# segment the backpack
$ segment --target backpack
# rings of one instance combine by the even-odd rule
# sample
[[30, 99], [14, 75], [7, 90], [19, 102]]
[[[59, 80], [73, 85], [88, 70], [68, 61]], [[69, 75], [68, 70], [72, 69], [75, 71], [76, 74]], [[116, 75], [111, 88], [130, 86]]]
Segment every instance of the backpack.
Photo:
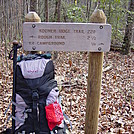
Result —
[[68, 129], [66, 124], [65, 123], [62, 110], [60, 105], [58, 102], [59, 91], [57, 86], [57, 82], [54, 78], [54, 67], [53, 62], [54, 61], [50, 60], [50, 55], [45, 55], [33, 54], [35, 55], [21, 56], [18, 58], [18, 62], [16, 68], [16, 89], [15, 93], [16, 97], [16, 102], [11, 102], [16, 106], [15, 117], [12, 118], [15, 120], [15, 130], [14, 134], [23, 133], [28, 134], [32, 133], [41, 134], [68, 134]]

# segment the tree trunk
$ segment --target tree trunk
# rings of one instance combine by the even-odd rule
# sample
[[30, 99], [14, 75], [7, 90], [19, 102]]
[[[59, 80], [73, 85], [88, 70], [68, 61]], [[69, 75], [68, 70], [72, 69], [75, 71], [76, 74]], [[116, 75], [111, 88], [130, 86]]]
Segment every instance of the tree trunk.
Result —
[[58, 14], [57, 18], [58, 16], [57, 21], [60, 22], [60, 16], [61, 4], [61, 0], [58, 0]]
[[26, 15], [29, 11], [29, 7], [28, 0], [26, 0]]
[[58, 6], [57, 8], [58, 2], [58, 0], [56, 0], [55, 6], [55, 10], [54, 17], [55, 21], [57, 20], [57, 16], [58, 8], [57, 10]]
[[37, 0], [30, 0], [30, 11], [34, 11], [37, 12]]
[[89, 9], [89, 0], [87, 0], [87, 2], [86, 7], [87, 5], [86, 10], [86, 16], [88, 19], [88, 15], [89, 11], [88, 13]]
[[4, 40], [7, 38], [5, 37], [7, 32], [7, 26], [5, 25], [7, 25], [6, 12], [6, 1], [4, 1], [4, 9], [3, 13], [4, 19]]
[[10, 1], [10, 31], [9, 36], [11, 41], [13, 38], [13, 31], [12, 33], [13, 29], [13, 14], [12, 16], [13, 12], [12, 5], [13, 4], [11, 0]]
[[91, 13], [92, 0], [88, 1], [90, 0], [87, 0], [87, 9], [86, 13], [87, 21], [89, 21], [90, 11]]
[[24, 21], [25, 15], [25, 11], [26, 7], [25, 9], [26, 3], [26, 2], [27, 1], [23, 0], [23, 4], [22, 8], [23, 6], [22, 11], [22, 24]]
[[48, 4], [48, 0], [45, 0], [45, 21], [48, 22], [49, 22], [49, 13]]
[[18, 36], [18, 11], [19, 13], [18, 8], [18, 1], [14, 2], [16, 3], [15, 5], [16, 9], [15, 7], [16, 10], [15, 13], [16, 14], [16, 18], [15, 25], [16, 31], [15, 35]]
[[64, 22], [67, 22], [67, 18], [66, 11], [65, 7], [61, 7], [63, 8], [63, 14]]
[[55, 21], [60, 22], [60, 12], [61, 0], [56, 0], [56, 2], [55, 6], [56, 4], [55, 9], [55, 14], [54, 15]]
[[3, 1], [1, 0], [0, 3], [1, 8], [0, 9], [0, 30], [1, 42], [3, 41], [3, 22], [4, 24], [3, 19], [3, 9], [4, 9], [3, 5]]
[[126, 26], [124, 40], [122, 48], [123, 54], [128, 54], [130, 49], [131, 44], [132, 30], [134, 19], [134, 15], [131, 13], [134, 12], [134, 0], [130, 0], [128, 10], [130, 11], [128, 13]]
[[109, 1], [109, 5], [108, 14], [107, 21], [110, 25], [111, 19], [111, 9], [112, 1]]
[[40, 1], [38, 0], [38, 10], [37, 8], [38, 12], [38, 15], [41, 16], [41, 7], [44, 2], [42, 1]]

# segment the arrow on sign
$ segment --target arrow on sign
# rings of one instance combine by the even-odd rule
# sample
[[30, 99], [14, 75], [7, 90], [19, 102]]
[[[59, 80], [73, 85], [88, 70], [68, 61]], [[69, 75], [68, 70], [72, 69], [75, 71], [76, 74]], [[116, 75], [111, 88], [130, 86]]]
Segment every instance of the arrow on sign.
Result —
[[36, 38], [36, 36], [30, 35], [32, 36], [28, 36], [31, 38]]

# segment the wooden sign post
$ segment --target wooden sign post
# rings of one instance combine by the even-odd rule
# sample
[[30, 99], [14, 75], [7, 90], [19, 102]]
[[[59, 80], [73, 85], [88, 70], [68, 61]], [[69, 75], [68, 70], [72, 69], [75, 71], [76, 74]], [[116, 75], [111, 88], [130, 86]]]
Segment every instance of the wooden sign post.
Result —
[[[102, 74], [103, 58], [103, 52], [90, 52], [89, 55], [88, 76], [88, 82], [87, 93], [86, 110], [85, 128], [85, 134], [97, 134], [98, 125], [99, 107], [100, 103], [101, 85]], [[106, 18], [104, 12], [101, 10], [95, 10], [90, 18], [90, 22], [95, 23], [106, 23]]]

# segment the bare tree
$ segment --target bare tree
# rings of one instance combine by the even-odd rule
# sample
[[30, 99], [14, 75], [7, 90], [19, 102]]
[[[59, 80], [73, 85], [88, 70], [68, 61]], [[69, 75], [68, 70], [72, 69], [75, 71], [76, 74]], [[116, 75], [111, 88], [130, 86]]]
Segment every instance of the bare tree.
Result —
[[122, 48], [124, 54], [128, 54], [130, 49], [131, 44], [132, 30], [133, 25], [134, 21], [134, 15], [131, 13], [134, 12], [134, 0], [130, 0], [128, 10], [130, 11], [128, 13], [126, 26], [124, 40]]
[[60, 22], [60, 10], [61, 4], [61, 0], [56, 0], [55, 7], [55, 14], [54, 15], [55, 21]]
[[0, 3], [0, 30], [1, 42], [3, 41], [3, 8], [4, 10], [3, 4], [3, 0], [1, 0]]
[[48, 22], [49, 20], [49, 15], [48, 4], [48, 0], [45, 0], [45, 21]]
[[61, 11], [60, 13], [61, 9], [61, 0], [58, 0], [58, 14], [57, 18], [58, 16], [57, 21], [60, 22], [60, 18], [62, 17], [60, 17]]
[[37, 0], [30, 0], [30, 11], [34, 11], [37, 12], [37, 2], [38, 4]]
[[92, 0], [87, 0], [86, 6], [87, 4], [86, 12], [86, 16], [88, 21], [89, 21], [90, 11], [91, 13]]

